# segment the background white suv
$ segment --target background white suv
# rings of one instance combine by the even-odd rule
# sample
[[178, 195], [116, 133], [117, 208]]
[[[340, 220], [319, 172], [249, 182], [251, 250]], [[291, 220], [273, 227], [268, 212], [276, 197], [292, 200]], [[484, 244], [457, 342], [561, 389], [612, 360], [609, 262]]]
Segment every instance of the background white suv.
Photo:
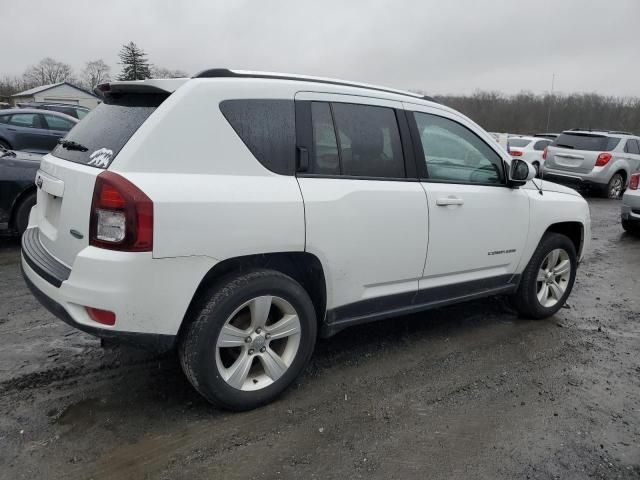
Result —
[[544, 161], [543, 156], [544, 150], [552, 143], [552, 139], [526, 136], [510, 136], [508, 140], [509, 148], [509, 152], [513, 158], [514, 157], [524, 160], [533, 165], [537, 173], [538, 174]]
[[329, 336], [348, 326], [495, 294], [512, 294], [518, 310], [529, 319], [553, 316], [570, 294], [578, 265], [591, 235], [588, 204], [573, 190], [547, 182], [531, 183], [535, 171], [528, 163], [513, 159], [484, 131], [463, 115], [415, 94], [333, 80], [214, 69], [190, 79], [114, 82], [100, 87], [105, 101], [90, 113], [51, 154], [44, 158], [36, 179], [38, 198], [22, 241], [22, 265], [27, 283], [42, 303], [66, 322], [95, 335], [161, 348], [178, 347], [183, 368], [194, 387], [211, 402], [235, 410], [253, 408], [272, 400], [298, 376], [311, 356], [317, 335]]

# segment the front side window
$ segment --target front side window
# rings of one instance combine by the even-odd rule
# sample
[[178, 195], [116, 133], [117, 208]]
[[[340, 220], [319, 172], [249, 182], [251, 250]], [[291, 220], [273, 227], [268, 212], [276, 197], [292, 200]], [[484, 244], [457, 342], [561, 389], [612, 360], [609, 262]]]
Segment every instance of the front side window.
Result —
[[71, 121], [64, 118], [52, 115], [45, 114], [44, 117], [49, 129], [54, 130], [65, 131], [69, 131], [75, 125]]
[[467, 128], [452, 120], [442, 117], [415, 111], [414, 115], [418, 132], [422, 145], [428, 178], [431, 180], [456, 183], [504, 184], [503, 165], [503, 159], [482, 140]]
[[8, 123], [15, 126], [31, 128], [41, 128], [40, 123], [39, 115], [32, 113], [25, 113], [21, 114], [15, 114], [11, 116]]
[[405, 178], [405, 173], [403, 151], [395, 112], [392, 108], [365, 105], [341, 103], [334, 103], [332, 106], [335, 123], [338, 134], [340, 156], [342, 175], [387, 178]]

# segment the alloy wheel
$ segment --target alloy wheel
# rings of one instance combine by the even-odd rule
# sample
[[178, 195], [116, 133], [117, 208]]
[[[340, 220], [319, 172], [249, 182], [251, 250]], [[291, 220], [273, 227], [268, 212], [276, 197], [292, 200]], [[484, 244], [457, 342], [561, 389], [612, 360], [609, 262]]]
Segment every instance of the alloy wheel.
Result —
[[563, 296], [569, 284], [571, 273], [571, 262], [568, 253], [563, 249], [559, 248], [553, 250], [546, 256], [541, 265], [537, 277], [537, 296], [538, 300], [543, 307], [549, 308], [555, 306]]
[[297, 312], [291, 304], [283, 298], [275, 296], [260, 296], [247, 301], [230, 315], [221, 330], [216, 343], [216, 365], [222, 377], [228, 385], [239, 390], [248, 391], [260, 390], [272, 384], [285, 374], [293, 362], [300, 346], [301, 326]]
[[609, 198], [614, 199], [619, 198], [622, 192], [623, 188], [623, 181], [621, 175], [616, 175], [611, 184], [609, 188]]

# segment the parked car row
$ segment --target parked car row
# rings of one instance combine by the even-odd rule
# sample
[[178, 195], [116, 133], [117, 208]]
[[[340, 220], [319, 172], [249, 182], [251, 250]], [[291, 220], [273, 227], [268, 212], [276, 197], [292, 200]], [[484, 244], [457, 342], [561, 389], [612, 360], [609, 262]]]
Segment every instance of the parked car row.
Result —
[[47, 153], [53, 149], [61, 138], [77, 124], [79, 120], [66, 114], [48, 110], [16, 108], [12, 109], [0, 110], [0, 145], [6, 149], [21, 150], [36, 153]]

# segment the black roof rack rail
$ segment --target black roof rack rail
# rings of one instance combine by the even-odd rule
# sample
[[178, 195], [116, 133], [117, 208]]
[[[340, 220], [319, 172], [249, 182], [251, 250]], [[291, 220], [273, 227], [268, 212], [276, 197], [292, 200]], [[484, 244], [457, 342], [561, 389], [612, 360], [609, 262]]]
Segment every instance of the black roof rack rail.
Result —
[[402, 91], [389, 88], [375, 86], [353, 82], [304, 76], [300, 76], [283, 74], [283, 75], [266, 72], [257, 72], [235, 71], [224, 68], [213, 68], [199, 72], [191, 78], [253, 78], [283, 80], [289, 80], [345, 86], [360, 88], [407, 96], [412, 98], [425, 100], [436, 103], [439, 103], [431, 97], [416, 93]]
[[573, 128], [568, 130], [569, 131], [577, 131], [596, 132], [600, 132], [612, 134], [630, 135], [634, 135], [636, 134], [630, 132], [624, 131], [611, 130], [594, 128]]

